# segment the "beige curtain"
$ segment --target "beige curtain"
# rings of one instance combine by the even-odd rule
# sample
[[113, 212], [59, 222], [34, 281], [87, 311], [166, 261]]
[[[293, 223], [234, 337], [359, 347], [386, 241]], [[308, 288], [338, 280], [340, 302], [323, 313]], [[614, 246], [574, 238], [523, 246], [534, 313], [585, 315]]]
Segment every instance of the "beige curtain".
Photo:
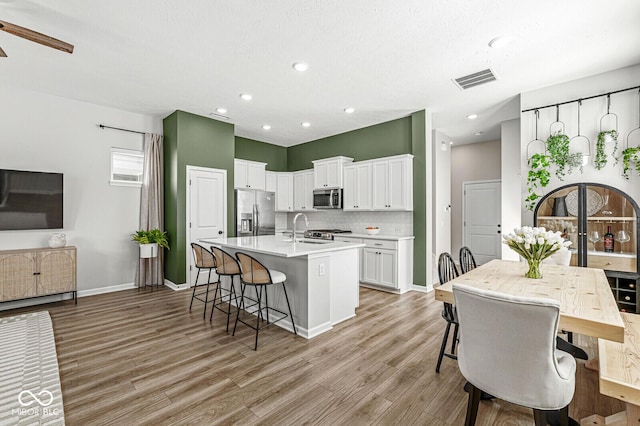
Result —
[[[145, 133], [144, 138], [144, 152], [143, 181], [141, 193], [140, 216], [140, 229], [147, 230], [157, 228], [164, 231], [164, 208], [163, 185], [163, 160], [162, 135]], [[144, 260], [140, 260], [136, 282], [139, 287], [158, 283], [163, 285], [164, 279], [164, 250], [160, 248], [158, 258]]]

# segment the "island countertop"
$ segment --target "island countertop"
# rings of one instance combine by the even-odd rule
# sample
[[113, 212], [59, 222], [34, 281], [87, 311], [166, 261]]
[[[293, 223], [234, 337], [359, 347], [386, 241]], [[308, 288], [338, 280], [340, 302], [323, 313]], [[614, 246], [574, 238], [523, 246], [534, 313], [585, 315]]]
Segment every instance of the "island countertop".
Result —
[[266, 236], [235, 237], [212, 239], [201, 239], [200, 242], [208, 244], [231, 248], [239, 250], [246, 250], [271, 255], [283, 257], [295, 257], [312, 255], [364, 247], [365, 245], [361, 243], [344, 242], [323, 240], [297, 239], [295, 242], [290, 238], [274, 235]]

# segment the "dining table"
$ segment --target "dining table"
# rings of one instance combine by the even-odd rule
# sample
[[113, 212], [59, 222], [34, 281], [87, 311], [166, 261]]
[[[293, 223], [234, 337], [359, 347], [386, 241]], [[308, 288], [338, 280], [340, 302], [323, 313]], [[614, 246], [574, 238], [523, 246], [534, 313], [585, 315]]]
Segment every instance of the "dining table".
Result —
[[606, 276], [602, 269], [560, 265], [541, 264], [542, 278], [534, 279], [524, 277], [529, 265], [525, 262], [495, 259], [435, 288], [435, 299], [446, 303], [455, 304], [452, 288], [455, 283], [511, 295], [554, 299], [560, 302], [559, 329], [619, 343], [624, 342], [625, 326]]

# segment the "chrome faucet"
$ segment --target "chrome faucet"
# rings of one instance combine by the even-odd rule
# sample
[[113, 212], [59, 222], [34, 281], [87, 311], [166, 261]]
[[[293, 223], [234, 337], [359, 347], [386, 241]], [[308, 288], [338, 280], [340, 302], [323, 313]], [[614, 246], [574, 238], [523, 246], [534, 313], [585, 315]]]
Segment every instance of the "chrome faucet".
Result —
[[296, 214], [293, 220], [293, 238], [292, 238], [295, 243], [296, 239], [296, 224], [297, 220], [301, 215], [304, 219], [304, 220], [306, 228], [309, 226], [307, 216], [303, 213], [300, 213]]

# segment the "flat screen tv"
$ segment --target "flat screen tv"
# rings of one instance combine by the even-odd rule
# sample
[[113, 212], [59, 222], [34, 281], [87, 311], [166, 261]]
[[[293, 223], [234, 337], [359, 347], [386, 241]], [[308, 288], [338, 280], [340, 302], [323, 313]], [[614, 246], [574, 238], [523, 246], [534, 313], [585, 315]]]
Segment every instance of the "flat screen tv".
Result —
[[0, 169], [0, 230], [63, 229], [63, 174], [57, 173]]

